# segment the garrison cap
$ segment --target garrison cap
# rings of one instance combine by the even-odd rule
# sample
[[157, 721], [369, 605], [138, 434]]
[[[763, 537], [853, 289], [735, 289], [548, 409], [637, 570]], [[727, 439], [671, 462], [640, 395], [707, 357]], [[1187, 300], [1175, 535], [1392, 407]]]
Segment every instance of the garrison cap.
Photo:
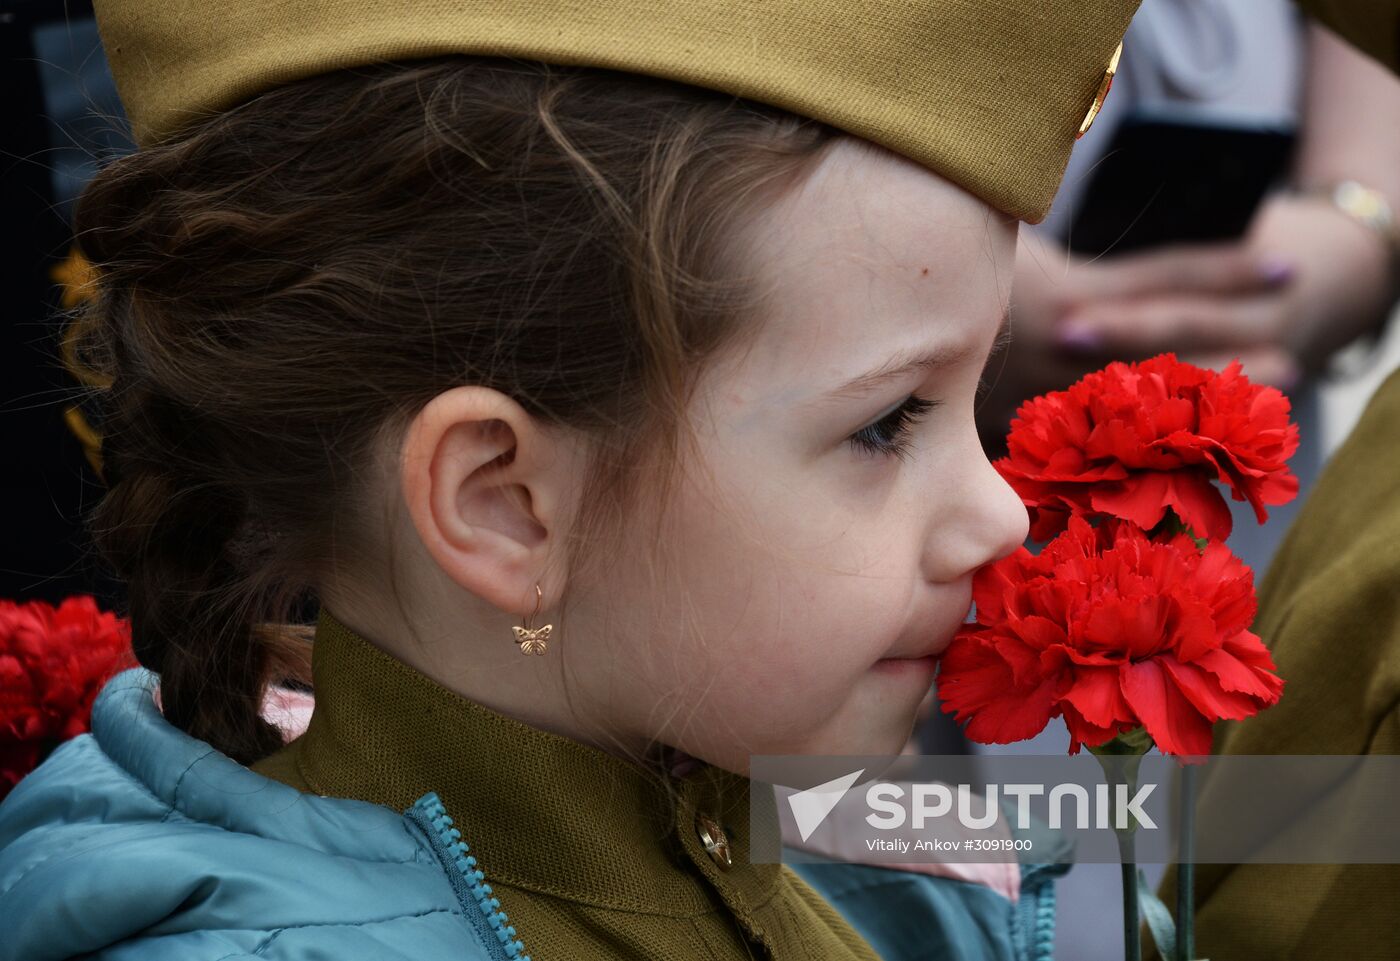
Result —
[[1019, 219], [1037, 223], [1045, 217], [1064, 173], [1070, 150], [1106, 95], [1121, 41], [1140, 0], [466, 0], [231, 0], [222, 4], [185, 0], [94, 0], [95, 14], [113, 76], [139, 147], [167, 138], [204, 114], [228, 109], [274, 86], [328, 71], [375, 62], [459, 53], [512, 57], [641, 73], [741, 96], [823, 121], [908, 157]]

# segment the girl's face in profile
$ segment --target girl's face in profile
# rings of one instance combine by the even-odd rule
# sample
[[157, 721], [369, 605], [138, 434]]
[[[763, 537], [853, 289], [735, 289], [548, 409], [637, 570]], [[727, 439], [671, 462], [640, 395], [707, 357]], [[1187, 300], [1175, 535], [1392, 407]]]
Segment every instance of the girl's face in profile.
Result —
[[[725, 768], [747, 773], [749, 754], [892, 754], [900, 751], [934, 675], [934, 660], [969, 612], [973, 570], [1016, 549], [1027, 535], [1027, 511], [985, 458], [973, 421], [979, 381], [1005, 319], [1017, 227], [984, 203], [912, 162], [844, 138], [827, 154], [808, 180], [783, 197], [755, 228], [756, 267], [773, 290], [770, 313], [753, 339], [706, 374], [692, 412], [705, 463], [682, 465], [683, 486], [663, 530], [675, 557], [664, 596], [686, 600], [669, 618], [676, 632], [661, 638], [639, 628], [636, 642], [601, 647], [594, 678], [599, 694], [611, 672], [611, 704], [626, 714], [623, 724]], [[628, 580], [615, 587], [625, 617]]]

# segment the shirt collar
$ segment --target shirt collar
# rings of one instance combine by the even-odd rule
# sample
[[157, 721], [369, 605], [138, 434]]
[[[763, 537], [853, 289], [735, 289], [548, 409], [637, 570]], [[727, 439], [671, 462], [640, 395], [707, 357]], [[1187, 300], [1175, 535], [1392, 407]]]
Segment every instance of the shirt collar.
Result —
[[[459, 695], [382, 650], [321, 607], [313, 645], [314, 712], [299, 745], [298, 764], [304, 778], [317, 793], [365, 800], [403, 810], [428, 791], [436, 791], [489, 880], [602, 906], [680, 915], [713, 910], [713, 888], [743, 920], [748, 908], [764, 903], [778, 890], [781, 864], [750, 864], [750, 779], [682, 755], [665, 768], [649, 768], [579, 741], [533, 727]], [[724, 827], [733, 864], [726, 868], [702, 844], [698, 827], [703, 816]], [[754, 807], [752, 823], [760, 830], [778, 832], [776, 803], [766, 790]]]

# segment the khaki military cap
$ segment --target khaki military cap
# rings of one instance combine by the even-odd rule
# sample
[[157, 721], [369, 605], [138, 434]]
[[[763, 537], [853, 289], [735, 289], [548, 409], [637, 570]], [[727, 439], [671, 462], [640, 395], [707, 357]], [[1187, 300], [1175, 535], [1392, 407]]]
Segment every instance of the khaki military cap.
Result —
[[820, 120], [907, 156], [1017, 218], [1036, 223], [1045, 216], [1064, 172], [1071, 147], [1108, 88], [1108, 71], [1139, 0], [229, 0], [220, 4], [182, 0], [95, 0], [95, 13], [111, 69], [139, 147], [166, 138], [206, 113], [226, 109], [275, 86], [327, 71], [383, 60], [419, 58], [454, 53], [507, 56], [647, 74], [741, 96]]

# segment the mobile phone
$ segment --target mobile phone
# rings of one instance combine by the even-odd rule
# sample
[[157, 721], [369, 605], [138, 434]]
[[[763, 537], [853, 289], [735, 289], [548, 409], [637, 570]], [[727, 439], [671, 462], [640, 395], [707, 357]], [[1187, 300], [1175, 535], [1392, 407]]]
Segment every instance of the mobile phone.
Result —
[[1127, 119], [1117, 128], [1109, 148], [1094, 170], [1072, 220], [1066, 246], [1075, 253], [1098, 257], [1174, 243], [1224, 241], [1242, 237], [1263, 196], [1287, 171], [1296, 138], [1292, 129], [1214, 125], [1140, 117]]

